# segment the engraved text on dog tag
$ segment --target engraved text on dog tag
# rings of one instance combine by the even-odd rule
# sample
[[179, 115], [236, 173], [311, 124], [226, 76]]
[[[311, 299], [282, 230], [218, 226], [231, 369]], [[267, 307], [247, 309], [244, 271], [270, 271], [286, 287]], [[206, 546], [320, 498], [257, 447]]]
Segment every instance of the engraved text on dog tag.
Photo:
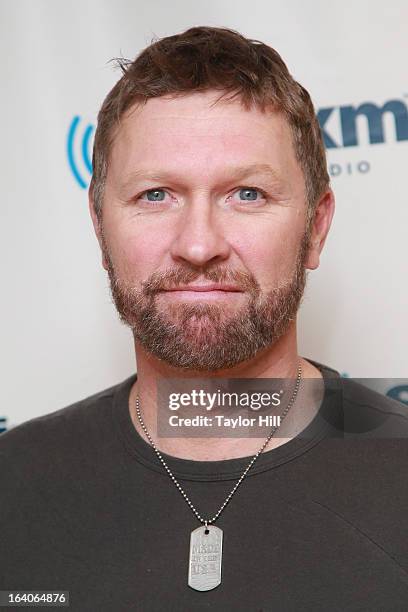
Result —
[[205, 591], [213, 589], [218, 586], [221, 582], [222, 549], [223, 533], [221, 529], [212, 525], [203, 525], [192, 531], [190, 538], [189, 573], [188, 578], [188, 585], [194, 589], [200, 591]]

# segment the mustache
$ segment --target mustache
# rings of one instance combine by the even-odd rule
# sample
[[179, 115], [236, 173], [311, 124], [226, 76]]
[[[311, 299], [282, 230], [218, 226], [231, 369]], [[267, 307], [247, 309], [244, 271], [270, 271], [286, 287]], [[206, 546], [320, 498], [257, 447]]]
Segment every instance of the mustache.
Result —
[[145, 295], [152, 296], [162, 291], [174, 289], [182, 285], [186, 285], [192, 283], [198, 279], [203, 282], [203, 280], [234, 285], [240, 290], [255, 293], [260, 293], [260, 287], [257, 281], [252, 275], [245, 272], [228, 268], [211, 268], [204, 271], [200, 271], [185, 267], [180, 267], [176, 268], [169, 268], [161, 272], [154, 272], [147, 280], [142, 282], [142, 290]]
[[[214, 266], [208, 267], [204, 270], [198, 269], [191, 266], [182, 265], [175, 268], [168, 268], [162, 271], [153, 272], [147, 279], [141, 282], [141, 293], [145, 296], [153, 297], [162, 291], [174, 289], [182, 285], [186, 285], [192, 283], [198, 279], [219, 283], [235, 285], [239, 290], [249, 292], [255, 295], [259, 295], [261, 291], [260, 285], [252, 274], [242, 271], [234, 270], [229, 267], [218, 267]], [[109, 250], [104, 239], [102, 241], [102, 251], [107, 263], [108, 273], [112, 287], [118, 287], [120, 284], [120, 280], [117, 276]], [[125, 290], [131, 291], [132, 287], [127, 286]]]

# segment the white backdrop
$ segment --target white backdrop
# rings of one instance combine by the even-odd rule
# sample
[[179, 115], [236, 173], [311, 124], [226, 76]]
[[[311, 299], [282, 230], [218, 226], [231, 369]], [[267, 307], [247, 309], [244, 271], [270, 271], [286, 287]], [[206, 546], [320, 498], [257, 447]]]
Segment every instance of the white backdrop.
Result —
[[[406, 62], [408, 55], [408, 6], [405, 0], [342, 2], [331, 0], [210, 0], [202, 1], [60, 0], [4, 0], [0, 1], [2, 109], [2, 176], [1, 233], [3, 296], [1, 301], [3, 401], [0, 411], [0, 427], [10, 427], [33, 416], [50, 412], [125, 379], [135, 368], [131, 331], [120, 323], [110, 299], [106, 274], [101, 265], [98, 247], [88, 213], [86, 191], [78, 181], [89, 182], [88, 158], [91, 154], [92, 132], [100, 102], [120, 76], [107, 61], [121, 55], [132, 58], [156, 36], [171, 35], [197, 24], [229, 27], [276, 47], [294, 76], [309, 90], [323, 121], [326, 134], [339, 146], [327, 149], [337, 203], [335, 217], [319, 269], [311, 273], [299, 319], [300, 354], [328, 365], [351, 377], [408, 378], [407, 325], [407, 240], [408, 78]], [[345, 122], [362, 103], [368, 104], [370, 123], [363, 114], [357, 118], [354, 145], [345, 146], [353, 135]], [[385, 103], [390, 112], [378, 113]]]

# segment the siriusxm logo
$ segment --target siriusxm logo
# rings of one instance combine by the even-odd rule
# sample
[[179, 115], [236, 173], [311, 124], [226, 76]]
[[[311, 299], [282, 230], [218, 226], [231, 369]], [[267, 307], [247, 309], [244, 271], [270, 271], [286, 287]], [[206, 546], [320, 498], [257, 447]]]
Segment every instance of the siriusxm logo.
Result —
[[[401, 384], [386, 388], [381, 391], [383, 395], [387, 396], [408, 406], [408, 382], [405, 384]], [[340, 374], [342, 378], [350, 378], [350, 374], [344, 372]]]
[[0, 417], [0, 433], [5, 432], [7, 430], [6, 423], [6, 417]]
[[92, 172], [91, 153], [91, 140], [94, 130], [94, 125], [88, 124], [80, 130], [81, 116], [75, 116], [72, 120], [68, 132], [66, 146], [68, 162], [72, 173], [79, 186], [84, 189], [88, 186]]
[[[386, 134], [385, 123], [385, 117], [390, 116], [395, 128], [395, 141], [408, 141], [408, 111], [407, 106], [403, 100], [392, 99], [386, 102], [381, 106], [371, 102], [366, 102], [356, 106], [349, 105], [328, 107], [319, 109], [317, 113], [318, 120], [321, 127], [325, 145], [328, 150], [360, 146], [363, 142], [362, 131], [368, 132], [368, 143], [373, 144], [383, 143], [394, 140]], [[68, 131], [66, 147], [69, 166], [74, 177], [79, 186], [85, 189], [88, 185], [92, 173], [91, 154], [91, 141], [95, 127], [91, 124], [81, 125], [81, 116], [75, 116], [72, 120]], [[358, 170], [365, 173], [369, 168], [368, 162], [361, 162], [368, 166]], [[359, 119], [364, 117], [365, 126]], [[339, 173], [333, 172], [331, 176], [335, 176]]]
[[408, 407], [408, 384], [401, 384], [403, 385], [398, 385], [389, 389], [386, 394], [388, 396], [393, 399], [401, 402], [407, 405]]
[[[323, 108], [318, 111], [317, 115], [322, 131], [325, 145], [327, 149], [358, 146], [361, 142], [360, 126], [357, 121], [360, 116], [365, 117], [368, 128], [369, 143], [372, 144], [384, 143], [386, 140], [384, 126], [384, 114], [389, 113], [393, 117], [395, 128], [396, 140], [401, 141], [408, 140], [408, 112], [406, 104], [402, 101], [398, 100], [389, 100], [381, 107], [373, 103], [369, 102], [361, 104], [357, 107], [351, 106], [344, 106]], [[336, 142], [332, 135], [327, 131], [327, 124], [334, 114], [337, 115], [337, 123], [340, 128], [341, 142]]]

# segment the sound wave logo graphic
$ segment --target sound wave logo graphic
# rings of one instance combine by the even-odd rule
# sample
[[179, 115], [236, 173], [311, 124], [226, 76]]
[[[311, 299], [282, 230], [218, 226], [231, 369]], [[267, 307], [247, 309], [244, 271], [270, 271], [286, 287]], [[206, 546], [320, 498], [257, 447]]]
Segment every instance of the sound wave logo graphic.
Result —
[[91, 151], [91, 140], [94, 130], [94, 125], [88, 124], [84, 129], [80, 129], [81, 117], [76, 115], [72, 120], [68, 132], [66, 146], [69, 166], [74, 177], [81, 188], [86, 189], [89, 183], [92, 174]]

